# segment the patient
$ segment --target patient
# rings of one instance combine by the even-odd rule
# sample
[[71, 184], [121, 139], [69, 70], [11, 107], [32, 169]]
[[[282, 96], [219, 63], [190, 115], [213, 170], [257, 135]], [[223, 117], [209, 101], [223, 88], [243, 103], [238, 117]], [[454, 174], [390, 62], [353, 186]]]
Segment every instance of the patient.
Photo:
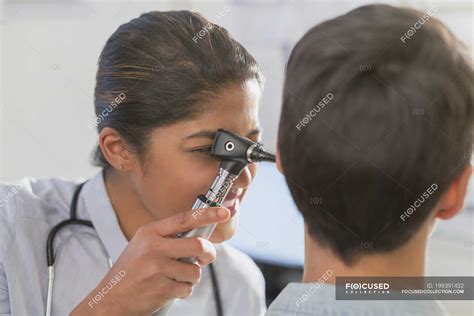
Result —
[[277, 161], [279, 170], [283, 173], [292, 196], [305, 221], [305, 263], [302, 283], [290, 283], [271, 305], [266, 315], [442, 315], [446, 312], [438, 301], [421, 300], [407, 301], [356, 301], [335, 299], [335, 276], [425, 276], [427, 241], [438, 219], [449, 220], [461, 211], [472, 169], [471, 162], [474, 133], [474, 78], [471, 66], [464, 54], [464, 47], [441, 22], [428, 13], [382, 5], [371, 5], [359, 8], [314, 27], [298, 42], [291, 54], [287, 67], [278, 139]]

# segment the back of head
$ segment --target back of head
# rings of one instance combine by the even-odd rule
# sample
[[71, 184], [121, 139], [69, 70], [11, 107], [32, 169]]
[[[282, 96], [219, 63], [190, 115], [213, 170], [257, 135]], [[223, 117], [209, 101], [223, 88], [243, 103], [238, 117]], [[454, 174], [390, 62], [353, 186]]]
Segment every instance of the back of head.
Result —
[[430, 12], [426, 13], [383, 5], [368, 5], [313, 27], [295, 46], [288, 62], [279, 130], [279, 148], [282, 165], [290, 191], [305, 220], [310, 235], [321, 244], [329, 246], [348, 265], [359, 255], [370, 252], [386, 252], [400, 247], [413, 236], [432, 212], [441, 195], [471, 159], [474, 135], [473, 76], [472, 67], [463, 54], [463, 45]]

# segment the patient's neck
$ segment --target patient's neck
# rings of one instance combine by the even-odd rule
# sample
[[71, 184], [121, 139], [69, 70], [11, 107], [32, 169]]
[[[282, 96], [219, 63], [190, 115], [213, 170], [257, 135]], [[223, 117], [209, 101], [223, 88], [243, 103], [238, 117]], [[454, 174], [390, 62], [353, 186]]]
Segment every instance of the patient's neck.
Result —
[[[305, 262], [304, 273], [302, 282], [318, 282], [324, 274], [331, 275], [330, 279], [325, 282], [335, 284], [335, 276], [423, 276], [425, 273], [425, 257], [427, 240], [429, 233], [429, 226], [425, 224], [409, 242], [398, 249], [388, 253], [364, 255], [351, 266], [347, 265], [340, 259], [329, 249], [320, 245], [310, 237], [307, 231], [305, 233]], [[332, 273], [327, 273], [329, 269]]]

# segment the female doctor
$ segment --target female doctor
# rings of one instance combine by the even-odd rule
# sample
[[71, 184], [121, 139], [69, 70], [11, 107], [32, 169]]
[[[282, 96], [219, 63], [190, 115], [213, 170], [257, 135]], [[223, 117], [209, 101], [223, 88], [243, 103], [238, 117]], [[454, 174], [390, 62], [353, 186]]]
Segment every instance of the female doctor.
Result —
[[[198, 194], [205, 193], [217, 173], [218, 162], [208, 154], [217, 128], [224, 128], [258, 142], [261, 136], [258, 118], [258, 110], [262, 89], [262, 77], [253, 57], [221, 27], [210, 23], [198, 14], [185, 11], [149, 12], [122, 25], [107, 41], [99, 59], [95, 90], [95, 121], [89, 126], [98, 129], [99, 139], [94, 158], [101, 171], [83, 184], [56, 178], [35, 179], [25, 178], [14, 184], [0, 184], [0, 315], [41, 315], [46, 312], [56, 315], [149, 315], [176, 299], [167, 315], [261, 315], [264, 311], [264, 282], [261, 273], [250, 258], [222, 242], [232, 237], [237, 226], [240, 203], [256, 172], [255, 164], [248, 165], [237, 180], [222, 207], [213, 207], [199, 216], [193, 216], [191, 208]], [[176, 238], [177, 233], [212, 223], [219, 223], [209, 242], [200, 238]], [[191, 256], [198, 257], [198, 264], [183, 263], [176, 259]], [[65, 220], [75, 221], [52, 233], [53, 227]], [[54, 282], [48, 279], [48, 264], [54, 266], [49, 276]]]

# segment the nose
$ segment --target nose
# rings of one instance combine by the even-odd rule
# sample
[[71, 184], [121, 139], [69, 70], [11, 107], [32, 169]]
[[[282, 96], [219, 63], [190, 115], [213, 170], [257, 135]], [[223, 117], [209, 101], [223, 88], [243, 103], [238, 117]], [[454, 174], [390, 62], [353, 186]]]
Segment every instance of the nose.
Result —
[[232, 187], [233, 190], [240, 189], [247, 189], [248, 187], [251, 183], [256, 172], [256, 164], [252, 163], [252, 164], [247, 165], [243, 170], [239, 176], [234, 182], [233, 186]]

